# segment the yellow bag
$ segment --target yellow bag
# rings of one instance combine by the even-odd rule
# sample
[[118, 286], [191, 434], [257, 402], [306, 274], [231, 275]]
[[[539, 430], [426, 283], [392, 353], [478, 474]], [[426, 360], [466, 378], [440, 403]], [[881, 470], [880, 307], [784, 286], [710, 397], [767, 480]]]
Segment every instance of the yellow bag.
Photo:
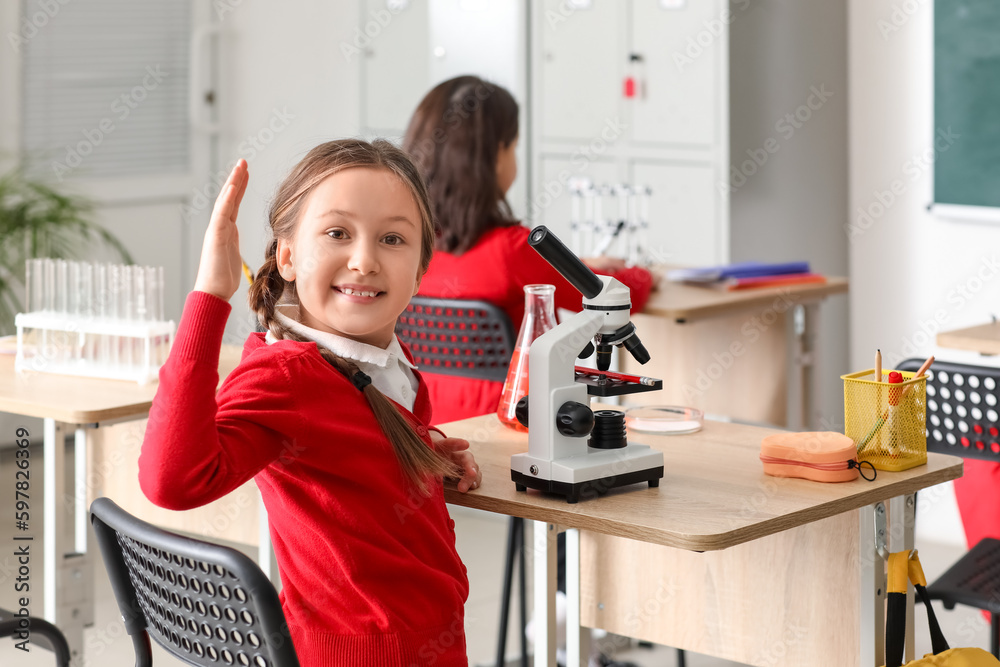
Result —
[[904, 650], [907, 582], [912, 583], [916, 592], [926, 607], [933, 653], [907, 663], [905, 667], [1000, 667], [1000, 661], [990, 653], [978, 648], [949, 648], [938, 623], [926, 590], [926, 579], [915, 550], [889, 554], [887, 590], [888, 594], [885, 641], [886, 667], [901, 667]]

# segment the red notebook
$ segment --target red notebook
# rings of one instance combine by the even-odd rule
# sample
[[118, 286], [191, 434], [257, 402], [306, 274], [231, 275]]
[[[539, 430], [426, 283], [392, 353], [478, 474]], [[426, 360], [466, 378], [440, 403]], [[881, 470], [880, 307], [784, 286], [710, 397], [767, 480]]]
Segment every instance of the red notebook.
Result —
[[809, 283], [822, 284], [826, 282], [826, 277], [815, 273], [799, 273], [791, 274], [752, 277], [726, 280], [722, 283], [724, 290], [731, 291], [745, 289], [768, 287], [776, 287]]

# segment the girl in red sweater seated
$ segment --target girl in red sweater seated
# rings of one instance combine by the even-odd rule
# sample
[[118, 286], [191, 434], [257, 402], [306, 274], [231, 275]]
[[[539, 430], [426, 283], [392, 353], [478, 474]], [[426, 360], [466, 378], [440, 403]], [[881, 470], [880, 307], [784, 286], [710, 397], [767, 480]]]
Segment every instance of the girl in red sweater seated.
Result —
[[[580, 311], [582, 295], [526, 243], [530, 230], [515, 219], [505, 196], [517, 176], [518, 106], [508, 90], [474, 76], [462, 76], [444, 82], [432, 89], [418, 105], [404, 137], [403, 148], [412, 155], [427, 183], [437, 228], [436, 251], [421, 285], [420, 294], [428, 297], [483, 300], [497, 305], [507, 313], [516, 334], [524, 313], [524, 285], [544, 282], [555, 285], [555, 307]], [[437, 423], [442, 423], [497, 411], [503, 383], [429, 374], [426, 378]], [[633, 312], [643, 309], [653, 284], [650, 272], [638, 267], [626, 267], [621, 260], [597, 258], [583, 260], [595, 271], [613, 276], [631, 289]]]
[[302, 665], [467, 665], [463, 611], [468, 592], [467, 574], [456, 551], [454, 529], [444, 504], [442, 478], [455, 477], [460, 492], [476, 488], [482, 478], [464, 440], [447, 438], [429, 426], [431, 411], [426, 388], [394, 334], [395, 321], [419, 286], [431, 256], [433, 236], [429, 199], [417, 170], [402, 151], [383, 141], [341, 140], [311, 150], [279, 187], [268, 216], [273, 236], [248, 298], [265, 332], [249, 335], [240, 363], [216, 393], [220, 347], [231, 298], [240, 283], [241, 267], [236, 217], [249, 177], [245, 161], [238, 162], [217, 200], [206, 235], [194, 291], [189, 295], [168, 362], [163, 367], [139, 461], [141, 489], [155, 504], [178, 511], [204, 505], [254, 478], [265, 502], [283, 586], [281, 601]]

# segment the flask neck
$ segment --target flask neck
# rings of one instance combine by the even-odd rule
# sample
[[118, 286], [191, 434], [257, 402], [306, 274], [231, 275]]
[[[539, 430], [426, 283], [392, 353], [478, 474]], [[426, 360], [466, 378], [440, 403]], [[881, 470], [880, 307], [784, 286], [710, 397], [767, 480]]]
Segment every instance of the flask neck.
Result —
[[518, 339], [518, 346], [524, 346], [545, 332], [555, 327], [557, 323], [554, 308], [554, 285], [528, 285], [524, 287], [525, 295], [525, 306], [524, 317]]

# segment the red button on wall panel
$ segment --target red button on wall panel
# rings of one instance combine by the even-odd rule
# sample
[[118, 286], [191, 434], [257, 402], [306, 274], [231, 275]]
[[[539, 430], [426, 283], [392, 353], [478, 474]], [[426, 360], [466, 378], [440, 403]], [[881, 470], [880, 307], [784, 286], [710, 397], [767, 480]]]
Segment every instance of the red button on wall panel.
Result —
[[985, 449], [985, 443], [982, 441], [976, 441], [976, 446], [977, 450], [982, 451]]
[[961, 437], [960, 441], [963, 447], [969, 447], [971, 443], [969, 439], [967, 437], [963, 436], [964, 437]]
[[977, 434], [982, 434], [984, 431], [983, 427], [979, 424], [975, 424], [973, 427], [974, 432]]

